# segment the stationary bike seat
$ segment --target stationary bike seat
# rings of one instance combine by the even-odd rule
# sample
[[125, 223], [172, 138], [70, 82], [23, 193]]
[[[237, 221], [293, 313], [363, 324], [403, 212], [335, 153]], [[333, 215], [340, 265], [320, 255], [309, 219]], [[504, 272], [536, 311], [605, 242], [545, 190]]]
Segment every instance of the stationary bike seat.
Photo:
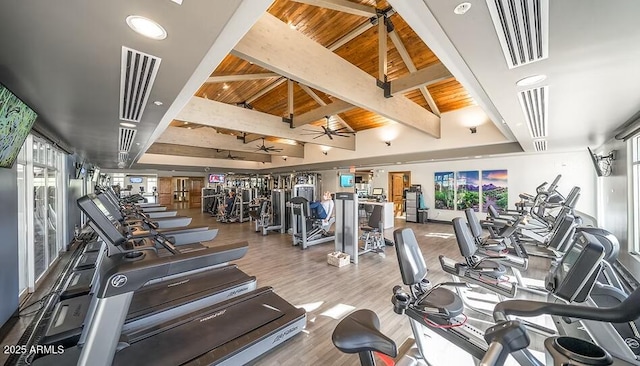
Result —
[[366, 309], [361, 309], [352, 313], [342, 320], [336, 327], [332, 335], [332, 340], [335, 346], [344, 353], [357, 353], [365, 351], [373, 351], [382, 353], [391, 357], [397, 357], [397, 349], [394, 341], [383, 334], [379, 331], [379, 320], [377, 316], [373, 311]]

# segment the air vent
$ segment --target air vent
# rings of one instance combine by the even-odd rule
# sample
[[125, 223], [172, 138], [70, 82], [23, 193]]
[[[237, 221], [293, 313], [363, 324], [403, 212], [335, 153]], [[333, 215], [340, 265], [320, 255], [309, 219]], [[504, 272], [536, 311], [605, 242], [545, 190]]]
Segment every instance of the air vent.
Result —
[[142, 117], [146, 104], [160, 65], [161, 59], [126, 47], [122, 47], [121, 79], [120, 92], [120, 119], [126, 121], [139, 122]]
[[119, 130], [118, 148], [119, 152], [129, 152], [133, 143], [137, 131], [134, 129], [120, 127]]
[[548, 57], [549, 17], [549, 0], [486, 0], [499, 40], [509, 68], [516, 67], [544, 59]]
[[519, 100], [532, 138], [543, 138], [547, 136], [548, 114], [548, 86], [544, 86], [537, 88], [531, 89], [519, 92]]
[[533, 143], [535, 151], [546, 151], [547, 149], [547, 141], [543, 139], [539, 140], [534, 140]]
[[126, 152], [122, 152], [118, 153], [118, 162], [122, 163], [126, 163], [128, 160], [128, 153]]

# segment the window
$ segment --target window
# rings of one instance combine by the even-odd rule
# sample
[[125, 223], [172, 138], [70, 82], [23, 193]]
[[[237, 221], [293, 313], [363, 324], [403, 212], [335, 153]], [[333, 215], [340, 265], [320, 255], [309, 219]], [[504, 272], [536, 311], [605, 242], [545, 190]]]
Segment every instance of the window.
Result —
[[640, 253], [640, 135], [633, 138], [632, 149], [632, 169], [633, 191], [633, 231], [631, 238], [634, 238], [634, 246], [629, 245], [629, 248], [633, 248], [638, 253]]
[[63, 155], [55, 147], [31, 135], [25, 141], [17, 160], [18, 200], [18, 219], [19, 227], [18, 248], [19, 272], [18, 277], [20, 296], [27, 291], [33, 291], [37, 280], [43, 275], [58, 257], [60, 252], [65, 246], [65, 227], [63, 194], [65, 182], [63, 178], [65, 172]]
[[111, 185], [116, 186], [117, 184], [120, 188], [124, 188], [125, 187], [124, 180], [124, 174], [122, 173], [112, 173], [111, 178]]

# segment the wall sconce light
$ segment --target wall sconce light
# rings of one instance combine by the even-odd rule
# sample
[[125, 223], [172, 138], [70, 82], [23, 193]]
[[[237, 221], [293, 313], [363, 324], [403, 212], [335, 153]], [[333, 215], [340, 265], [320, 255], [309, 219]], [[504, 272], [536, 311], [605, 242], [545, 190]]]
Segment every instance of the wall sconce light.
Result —
[[322, 154], [326, 156], [327, 154], [328, 156], [328, 151], [322, 151]]
[[385, 141], [385, 143], [387, 146], [391, 146], [391, 141]]
[[477, 127], [471, 127], [469, 128], [471, 133], [472, 134], [478, 133], [477, 132]]

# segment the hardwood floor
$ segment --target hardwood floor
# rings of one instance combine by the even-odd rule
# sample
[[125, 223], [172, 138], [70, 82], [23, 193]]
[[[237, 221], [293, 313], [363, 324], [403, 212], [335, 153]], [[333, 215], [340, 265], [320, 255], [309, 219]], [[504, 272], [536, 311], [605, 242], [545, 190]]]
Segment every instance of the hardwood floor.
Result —
[[[255, 361], [254, 365], [359, 365], [357, 355], [346, 355], [337, 350], [331, 342], [331, 334], [341, 318], [352, 310], [364, 308], [371, 309], [379, 315], [382, 331], [401, 345], [411, 333], [407, 317], [395, 314], [391, 305], [392, 287], [402, 284], [394, 247], [386, 247], [386, 258], [372, 252], [361, 256], [358, 266], [352, 264], [339, 268], [328, 265], [326, 255], [333, 250], [333, 242], [313, 246], [305, 250], [292, 246], [291, 235], [272, 232], [265, 236], [253, 231], [254, 222], [222, 224], [206, 213], [201, 213], [199, 209], [178, 209], [180, 214], [193, 217], [192, 226], [206, 225], [220, 230], [216, 239], [205, 244], [209, 246], [231, 242], [248, 241], [249, 251], [245, 257], [235, 262], [244, 272], [257, 277], [258, 287], [272, 286], [277, 294], [296, 306], [303, 306], [307, 311], [308, 322], [305, 331]], [[422, 224], [407, 223], [403, 220], [396, 218], [396, 228], [408, 226], [414, 230], [430, 271], [429, 278], [434, 282], [448, 281], [450, 277], [441, 270], [438, 260], [440, 253], [458, 260], [460, 256], [451, 225], [434, 223]], [[2, 343], [17, 340], [26, 324], [23, 319]], [[543, 276], [547, 265], [541, 261], [538, 274]], [[393, 230], [387, 230], [384, 235], [391, 239]]]

